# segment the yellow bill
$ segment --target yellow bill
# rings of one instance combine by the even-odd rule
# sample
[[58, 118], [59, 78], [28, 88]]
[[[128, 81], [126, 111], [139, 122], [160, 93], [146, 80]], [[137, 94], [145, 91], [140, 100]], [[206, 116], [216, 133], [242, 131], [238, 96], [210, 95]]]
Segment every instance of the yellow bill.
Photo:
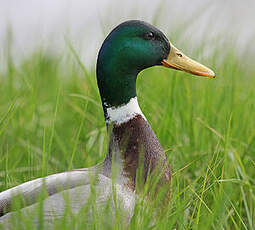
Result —
[[167, 67], [183, 71], [188, 72], [195, 75], [202, 76], [211, 77], [215, 77], [215, 73], [210, 69], [203, 65], [193, 60], [185, 55], [171, 44], [170, 43], [171, 47], [170, 52], [167, 58], [162, 61], [162, 64], [166, 67]]

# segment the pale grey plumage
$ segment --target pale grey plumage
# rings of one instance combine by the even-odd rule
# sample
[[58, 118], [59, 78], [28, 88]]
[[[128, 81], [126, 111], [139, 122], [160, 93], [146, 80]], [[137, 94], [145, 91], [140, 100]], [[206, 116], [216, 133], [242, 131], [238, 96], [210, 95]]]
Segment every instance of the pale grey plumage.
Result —
[[[30, 181], [0, 193], [0, 202], [1, 208], [8, 207], [5, 205], [9, 204], [13, 196], [20, 194], [24, 197], [25, 201], [30, 205], [22, 209], [22, 214], [26, 216], [31, 216], [31, 213], [38, 208], [39, 204], [36, 199], [45, 187], [51, 195], [43, 201], [43, 220], [48, 227], [50, 227], [55, 224], [56, 219], [63, 217], [66, 205], [68, 204], [73, 214], [77, 214], [86, 203], [90, 200], [91, 190], [96, 191], [96, 205], [99, 213], [107, 202], [111, 202], [112, 210], [113, 214], [115, 209], [113, 199], [113, 191], [112, 193], [113, 184], [111, 179], [97, 172], [94, 167], [90, 169], [84, 169], [61, 173], [56, 174]], [[116, 191], [116, 195], [118, 203], [124, 211], [124, 217], [128, 223], [132, 216], [135, 202], [135, 194], [124, 185], [115, 184]], [[0, 218], [0, 223], [5, 227], [3, 228], [8, 229], [10, 222], [11, 215], [15, 215], [15, 212], [10, 212]], [[38, 219], [36, 215], [33, 220], [35, 226], [38, 226]], [[69, 199], [67, 204], [67, 202], [65, 198]], [[88, 214], [91, 215], [91, 209]]]

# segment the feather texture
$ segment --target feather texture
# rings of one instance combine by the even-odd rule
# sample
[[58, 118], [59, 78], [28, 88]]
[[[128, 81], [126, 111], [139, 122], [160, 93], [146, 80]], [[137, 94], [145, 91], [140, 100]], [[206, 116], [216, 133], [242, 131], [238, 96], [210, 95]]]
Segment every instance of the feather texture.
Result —
[[[40, 204], [37, 199], [45, 188], [48, 192], [49, 196], [43, 202], [43, 220], [47, 225], [51, 226], [55, 221], [63, 216], [67, 206], [68, 206], [73, 214], [78, 214], [83, 207], [91, 201], [91, 196], [95, 196], [97, 200], [95, 200], [97, 211], [103, 210], [104, 206], [109, 203], [113, 214], [115, 209], [113, 199], [113, 184], [111, 179], [101, 174], [97, 174], [94, 170], [85, 169], [83, 170], [78, 170], [51, 175], [47, 177], [33, 180], [10, 189], [0, 194], [0, 204], [2, 210], [9, 208], [11, 200], [13, 196], [22, 195], [29, 206], [24, 207], [21, 211], [26, 216], [31, 216], [31, 213], [39, 209]], [[124, 212], [125, 218], [128, 223], [132, 216], [135, 202], [135, 193], [123, 185], [115, 184], [115, 188], [118, 204]], [[9, 226], [9, 219], [17, 212], [10, 212], [0, 218], [0, 222], [7, 230]], [[35, 226], [38, 226], [38, 216], [35, 216], [33, 220]], [[88, 213], [91, 219], [92, 213], [92, 209], [90, 209]]]

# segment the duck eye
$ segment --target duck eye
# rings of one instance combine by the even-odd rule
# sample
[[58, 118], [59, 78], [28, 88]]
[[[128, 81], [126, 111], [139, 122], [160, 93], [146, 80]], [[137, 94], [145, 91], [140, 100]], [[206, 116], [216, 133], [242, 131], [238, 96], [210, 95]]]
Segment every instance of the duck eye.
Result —
[[145, 39], [148, 40], [152, 40], [156, 37], [155, 36], [153, 32], [149, 32], [145, 34]]

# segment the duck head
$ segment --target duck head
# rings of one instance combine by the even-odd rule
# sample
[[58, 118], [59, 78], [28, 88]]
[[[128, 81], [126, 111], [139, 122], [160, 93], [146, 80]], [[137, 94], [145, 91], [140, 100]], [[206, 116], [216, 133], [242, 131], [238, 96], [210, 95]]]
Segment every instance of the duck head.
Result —
[[107, 108], [115, 108], [127, 104], [131, 99], [136, 97], [136, 79], [139, 72], [149, 67], [157, 65], [162, 65], [166, 67], [188, 72], [195, 75], [213, 77], [215, 76], [212, 70], [189, 58], [172, 45], [164, 34], [159, 30], [153, 26], [145, 22], [136, 20], [131, 20], [123, 23], [116, 27], [106, 38], [99, 52], [97, 63], [97, 77], [98, 85], [103, 105], [106, 121], [107, 119]]

